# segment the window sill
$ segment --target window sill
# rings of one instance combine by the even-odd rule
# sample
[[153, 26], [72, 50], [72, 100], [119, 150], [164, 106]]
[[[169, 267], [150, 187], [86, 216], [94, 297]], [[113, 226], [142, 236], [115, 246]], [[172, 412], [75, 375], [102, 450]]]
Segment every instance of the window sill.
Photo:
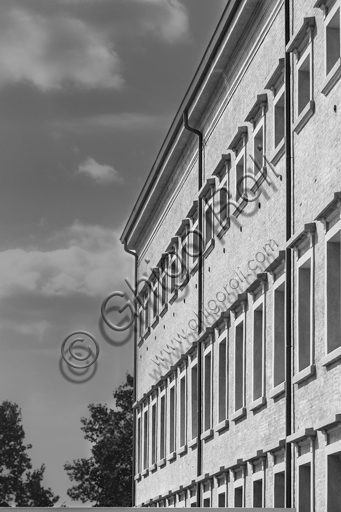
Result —
[[148, 468], [146, 468], [146, 469], [142, 471], [141, 475], [142, 477], [146, 477], [147, 476], [149, 472]]
[[157, 314], [153, 321], [151, 325], [152, 328], [155, 328], [159, 322], [159, 317]]
[[173, 304], [177, 298], [178, 296], [178, 289], [176, 289], [172, 294], [170, 297], [169, 302], [171, 304]]
[[297, 119], [294, 125], [294, 129], [295, 133], [299, 134], [304, 127], [312, 116], [314, 115], [315, 111], [315, 103], [312, 99], [306, 106], [300, 114]]
[[176, 453], [175, 451], [171, 453], [167, 456], [167, 461], [171, 461], [175, 459], [176, 457]]
[[134, 481], [138, 481], [141, 480], [141, 473], [139, 473], [134, 476]]
[[283, 140], [279, 143], [277, 147], [275, 148], [274, 153], [271, 159], [271, 164], [273, 165], [277, 165], [285, 153], [285, 140], [283, 137]]
[[341, 77], [341, 58], [339, 58], [327, 76], [323, 87], [321, 92], [322, 92], [326, 97], [329, 93], [333, 88]]
[[229, 428], [229, 420], [223, 420], [223, 421], [219, 423], [219, 424], [215, 426], [214, 430], [216, 431], [214, 432], [221, 432]]
[[157, 464], [157, 467], [161, 468], [162, 467], [166, 465], [166, 458], [161, 459]]
[[322, 360], [322, 366], [328, 366], [341, 359], [341, 347], [338, 347], [331, 352], [324, 356]]
[[197, 437], [195, 437], [195, 438], [190, 441], [189, 440], [188, 447], [190, 448], [194, 448], [197, 444]]
[[150, 473], [152, 473], [156, 471], [157, 469], [157, 464], [155, 463], [151, 465], [148, 470], [149, 470]]
[[253, 411], [265, 405], [266, 405], [266, 400], [265, 396], [261, 396], [261, 397], [251, 403], [250, 408], [249, 406], [250, 411]]
[[168, 309], [168, 304], [165, 304], [161, 310], [160, 313], [160, 317], [163, 317], [166, 313]]
[[219, 232], [218, 231], [217, 236], [220, 240], [223, 237], [230, 227], [231, 223], [229, 218], [227, 218], [223, 226]]
[[201, 434], [200, 439], [202, 440], [206, 440], [212, 437], [213, 437], [214, 433], [213, 429], [209, 429], [207, 430], [203, 433]]
[[204, 257], [207, 258], [208, 256], [213, 250], [215, 246], [215, 242], [214, 238], [211, 238], [207, 245], [206, 244], [206, 248], [204, 252]]
[[269, 396], [270, 398], [274, 399], [281, 395], [285, 393], [286, 389], [285, 382], [282, 382], [270, 391]]
[[233, 414], [231, 418], [233, 422], [234, 421], [235, 422], [246, 415], [246, 408], [244, 407], [242, 407]]
[[187, 444], [184, 445], [177, 450], [176, 454], [179, 455], [185, 454], [187, 451]]
[[316, 373], [316, 368], [314, 364], [313, 364], [302, 370], [297, 374], [293, 377], [293, 384], [297, 384], [307, 379]]
[[192, 276], [197, 272], [199, 264], [198, 260], [194, 265], [190, 271], [190, 273]]
[[143, 336], [143, 339], [146, 340], [149, 336], [151, 332], [151, 330], [149, 326], [148, 328], [145, 332]]

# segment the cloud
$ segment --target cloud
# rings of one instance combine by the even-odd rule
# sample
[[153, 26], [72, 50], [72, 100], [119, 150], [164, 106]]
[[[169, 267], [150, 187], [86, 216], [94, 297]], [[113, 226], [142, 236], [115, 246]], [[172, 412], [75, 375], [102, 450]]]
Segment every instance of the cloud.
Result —
[[151, 7], [149, 14], [150, 16], [143, 17], [140, 22], [141, 26], [145, 31], [153, 34], [169, 43], [173, 43], [180, 42], [188, 38], [189, 28], [189, 20], [187, 11], [184, 5], [178, 0], [133, 0], [141, 4], [145, 4]]
[[120, 88], [124, 82], [120, 73], [120, 61], [106, 35], [83, 21], [74, 18], [62, 13], [49, 17], [31, 13], [23, 9], [4, 4], [1, 8], [0, 29], [0, 85], [19, 82], [29, 82], [44, 91], [59, 89], [69, 84], [90, 88]]
[[82, 295], [86, 297], [99, 297], [103, 299], [113, 286], [121, 282], [124, 277], [131, 274], [132, 265], [131, 258], [127, 257], [122, 245], [119, 241], [119, 232], [98, 226], [87, 226], [77, 222], [71, 226], [58, 233], [50, 240], [50, 244], [59, 248], [48, 251], [13, 249], [0, 252], [0, 298], [31, 295], [45, 297], [68, 297], [78, 295]]
[[79, 173], [84, 174], [90, 177], [95, 181], [100, 184], [104, 184], [112, 182], [122, 182], [122, 178], [118, 171], [111, 166], [104, 164], [99, 164], [96, 160], [91, 157], [88, 157], [79, 165], [78, 170]]

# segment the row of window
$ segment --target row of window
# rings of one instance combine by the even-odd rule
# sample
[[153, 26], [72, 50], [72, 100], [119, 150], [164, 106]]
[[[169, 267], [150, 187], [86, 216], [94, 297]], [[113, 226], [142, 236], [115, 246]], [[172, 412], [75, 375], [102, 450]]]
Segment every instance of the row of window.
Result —
[[[201, 501], [201, 506], [206, 507], [245, 507], [262, 508], [271, 506], [277, 508], [285, 508], [285, 452], [283, 448], [276, 447], [267, 453], [263, 452], [255, 458], [228, 469], [202, 481], [200, 485]], [[315, 429], [307, 429], [306, 433], [302, 435], [293, 434], [292, 440], [288, 439], [294, 445], [295, 461], [295, 504], [298, 512], [313, 512], [315, 508], [316, 477], [319, 482], [326, 480], [324, 498], [326, 512], [340, 512], [340, 497], [339, 484], [341, 477], [341, 432], [340, 425], [338, 421], [328, 426], [318, 428], [324, 432], [326, 438], [325, 457], [325, 474], [316, 474], [316, 450], [318, 446], [315, 440], [317, 433]], [[197, 507], [197, 486], [191, 486], [168, 496], [151, 499], [146, 505], [153, 507]], [[269, 494], [268, 485], [271, 489]]]
[[[263, 273], [247, 290], [254, 297], [250, 309], [250, 325], [252, 344], [250, 355], [252, 362], [252, 378], [246, 383], [246, 329], [246, 306], [247, 294], [242, 294], [232, 307], [234, 320], [231, 326], [229, 318], [223, 318], [215, 329], [215, 335], [207, 333], [203, 339], [202, 382], [198, 391], [197, 374], [197, 351], [194, 347], [188, 355], [188, 364], [180, 359], [179, 366], [159, 386], [150, 399], [139, 405], [138, 420], [138, 473], [159, 461], [175, 458], [177, 448], [182, 454], [187, 448], [187, 443], [197, 439], [197, 410], [198, 392], [202, 393], [202, 413], [203, 437], [213, 435], [213, 426], [217, 430], [226, 428], [227, 419], [237, 420], [246, 414], [246, 384], [252, 388], [252, 401], [248, 409], [253, 410], [266, 404], [265, 377], [265, 345], [267, 273]], [[305, 225], [304, 230], [291, 241], [291, 247], [296, 251], [296, 306], [297, 330], [295, 372], [292, 382], [297, 383], [315, 374], [314, 356], [314, 341], [315, 237], [315, 223]], [[327, 366], [341, 358], [341, 211], [338, 201], [334, 201], [325, 209], [329, 214], [324, 218], [326, 231], [326, 349], [322, 364]], [[270, 266], [274, 281], [272, 291], [272, 326], [273, 330], [272, 347], [272, 389], [268, 396], [274, 398], [285, 391], [285, 281], [284, 262], [280, 257]], [[229, 391], [229, 377], [232, 371], [233, 385]], [[216, 403], [216, 417], [213, 419], [213, 403]], [[213, 380], [213, 373], [219, 377]]]

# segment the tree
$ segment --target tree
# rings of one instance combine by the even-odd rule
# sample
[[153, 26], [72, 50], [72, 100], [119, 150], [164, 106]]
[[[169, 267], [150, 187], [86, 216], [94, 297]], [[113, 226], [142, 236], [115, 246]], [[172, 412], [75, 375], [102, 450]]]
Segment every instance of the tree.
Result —
[[72, 464], [68, 462], [64, 465], [70, 479], [78, 483], [66, 491], [68, 496], [75, 500], [80, 500], [84, 503], [88, 501], [94, 503], [96, 507], [132, 506], [132, 454], [133, 432], [133, 377], [127, 373], [125, 383], [119, 386], [113, 393], [115, 400], [115, 410], [108, 408], [106, 404], [90, 404], [88, 408], [90, 412], [90, 419], [81, 417], [82, 429], [85, 433], [85, 439], [92, 443], [91, 457], [74, 460]]
[[18, 405], [9, 401], [4, 401], [0, 406], [0, 506], [24, 506], [51, 507], [59, 500], [59, 496], [54, 496], [50, 488], [48, 489], [43, 488], [41, 484], [46, 466], [43, 465], [37, 470], [31, 472], [32, 466], [30, 458], [27, 453], [28, 449], [32, 448], [31, 444], [24, 445], [25, 433], [22, 424], [22, 418], [21, 411]]

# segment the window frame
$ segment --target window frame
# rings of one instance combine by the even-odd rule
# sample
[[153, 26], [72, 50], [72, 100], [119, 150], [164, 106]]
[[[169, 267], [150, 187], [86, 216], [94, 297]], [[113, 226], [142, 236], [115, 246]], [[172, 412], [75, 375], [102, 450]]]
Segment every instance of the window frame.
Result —
[[[177, 454], [179, 455], [187, 451], [187, 420], [188, 416], [187, 405], [187, 392], [188, 388], [187, 381], [187, 361], [183, 361], [182, 365], [178, 367], [178, 372], [177, 376], [178, 382], [178, 433], [179, 431], [177, 447], [178, 446]], [[181, 385], [183, 379], [185, 388], [184, 398], [184, 434], [183, 432], [184, 439], [183, 444], [181, 438], [182, 436], [182, 430], [181, 426], [182, 420], [182, 411], [181, 406], [182, 402], [181, 389]]]
[[[149, 428], [150, 434], [150, 449], [149, 458], [150, 464], [149, 471], [153, 471], [157, 467], [158, 457], [158, 389], [152, 395], [150, 401], [150, 430]], [[155, 432], [153, 437], [153, 409], [155, 406]], [[153, 461], [153, 447], [155, 451], [155, 458]]]
[[[158, 400], [159, 404], [158, 411], [158, 426], [159, 424], [158, 433], [158, 466], [161, 467], [166, 463], [167, 449], [167, 387], [165, 382], [159, 387]], [[161, 417], [162, 412], [161, 403], [162, 399], [164, 399], [164, 422]], [[164, 438], [163, 443], [162, 442], [162, 433]]]
[[[189, 446], [194, 446], [197, 442], [198, 435], [197, 410], [193, 411], [193, 386], [192, 371], [195, 366], [196, 368], [196, 373], [198, 370], [198, 359], [197, 348], [190, 354], [189, 373], [189, 377], [190, 399], [190, 425]], [[198, 394], [197, 377], [197, 373], [196, 375], [196, 403], [198, 406]], [[193, 426], [194, 420], [196, 425], [196, 436], [193, 435]]]
[[[216, 393], [217, 399], [216, 424], [215, 431], [220, 431], [228, 427], [229, 409], [228, 410], [229, 404], [229, 332], [230, 322], [229, 318], [225, 318], [215, 329], [215, 345], [217, 353], [215, 359], [218, 368], [216, 368], [218, 377], [216, 385]], [[220, 400], [221, 392], [221, 385], [220, 378], [221, 366], [220, 359], [222, 350], [225, 350], [225, 370], [224, 395], [225, 393], [224, 402], [225, 414], [223, 419], [221, 415], [221, 404]], [[219, 348], [225, 344], [225, 349], [221, 349]]]
[[[252, 402], [250, 406], [250, 410], [255, 410], [262, 406], [266, 403], [265, 390], [266, 377], [265, 358], [265, 353], [266, 347], [265, 343], [266, 333], [266, 295], [265, 282], [260, 282], [260, 296], [256, 299], [254, 294], [254, 301], [252, 307]], [[261, 337], [262, 335], [261, 344], [262, 353], [261, 364], [261, 395], [255, 398], [255, 312], [261, 308], [262, 310], [262, 316]]]
[[[286, 348], [285, 344], [286, 334], [286, 326], [285, 322], [286, 312], [286, 298], [285, 285], [286, 279], [285, 264], [279, 269], [283, 271], [282, 275], [277, 275], [274, 273], [274, 279], [272, 290], [273, 291], [272, 296], [272, 389], [270, 393], [270, 397], [274, 399], [285, 391], [286, 380], [285, 369], [286, 364], [285, 360]], [[276, 317], [275, 319], [276, 311], [276, 291], [281, 287], [285, 289], [280, 291], [283, 295], [284, 308], [283, 317], [284, 330], [283, 339], [284, 365], [283, 374], [284, 380], [283, 380], [275, 385], [275, 381], [276, 359], [275, 355], [276, 353]]]
[[[173, 460], [176, 456], [177, 438], [176, 425], [177, 427], [177, 381], [176, 374], [174, 371], [168, 378], [168, 384], [167, 389], [168, 399], [167, 401], [168, 405], [167, 409], [168, 415], [168, 422], [167, 420], [169, 435], [167, 451], [168, 454], [167, 459], [169, 461]], [[171, 406], [171, 394], [173, 390], [174, 402], [173, 406], [174, 410], [172, 415]], [[173, 440], [171, 437], [171, 425], [173, 422]], [[173, 451], [171, 444], [173, 441]]]
[[[201, 435], [201, 439], [205, 439], [213, 434], [213, 370], [213, 342], [212, 335], [209, 335], [207, 339], [203, 341], [202, 364], [203, 373], [202, 400], [202, 422], [203, 432]], [[206, 382], [207, 378], [206, 371], [206, 357], [210, 357], [209, 394], [209, 409], [208, 413], [209, 415], [208, 428], [206, 428], [207, 411], [206, 402]]]
[[[325, 0], [322, 2], [318, 2], [317, 6], [322, 8], [324, 13], [324, 22], [323, 26], [324, 36], [324, 69], [325, 77], [324, 84], [321, 91], [326, 97], [339, 80], [341, 77], [341, 4], [340, 0], [332, 1]], [[335, 62], [328, 72], [328, 46], [327, 42], [328, 38], [327, 34], [328, 26], [334, 17], [334, 16], [339, 8], [339, 22], [340, 28], [339, 55]]]
[[[241, 308], [239, 316], [237, 318], [237, 311], [235, 311], [234, 316], [234, 362], [233, 360], [234, 370], [233, 378], [234, 386], [234, 412], [231, 419], [235, 422], [246, 414], [246, 384], [245, 380], [246, 376], [246, 319], [245, 302], [239, 307]], [[236, 378], [237, 368], [236, 351], [237, 333], [237, 329], [241, 323], [243, 326], [243, 337], [242, 346], [243, 352], [242, 365], [243, 369], [242, 378], [242, 406], [236, 409]]]

